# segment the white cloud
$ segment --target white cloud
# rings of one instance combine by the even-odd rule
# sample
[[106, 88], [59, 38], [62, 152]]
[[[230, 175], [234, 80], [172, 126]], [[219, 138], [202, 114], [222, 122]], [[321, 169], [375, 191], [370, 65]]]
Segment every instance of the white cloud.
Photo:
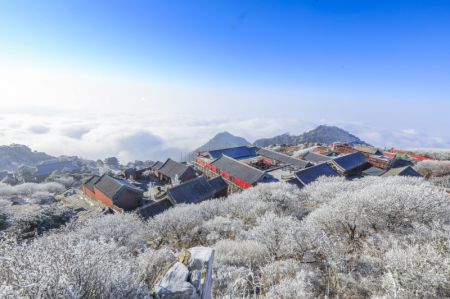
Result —
[[[299, 134], [320, 124], [326, 123], [343, 127], [371, 144], [382, 147], [448, 147], [450, 143], [449, 138], [445, 139], [441, 136], [434, 136], [415, 130], [413, 135], [411, 130], [372, 127], [358, 122], [338, 123], [325, 120], [315, 123], [292, 118], [217, 118], [211, 117], [202, 119], [187, 116], [183, 119], [177, 118], [168, 118], [135, 114], [118, 114], [114, 116], [87, 117], [82, 115], [64, 114], [51, 115], [15, 114], [1, 114], [0, 120], [1, 144], [20, 143], [28, 145], [34, 149], [47, 152], [54, 155], [77, 155], [91, 159], [97, 159], [109, 156], [117, 156], [124, 162], [135, 159], [146, 160], [164, 159], [170, 157], [177, 159], [203, 144], [218, 132], [227, 131], [247, 139], [251, 142], [258, 138], [269, 137], [287, 132], [294, 134]], [[36, 129], [28, 129], [45, 123], [41, 131], [51, 131], [44, 134], [36, 134]]]
[[447, 130], [450, 124], [447, 115], [450, 103], [431, 106], [424, 103], [414, 103], [406, 109], [404, 102], [392, 100], [379, 100], [367, 110], [368, 103], [354, 99], [348, 100], [343, 96], [300, 88], [296, 89], [240, 85], [228, 86], [211, 86], [182, 82], [162, 82], [156, 78], [122, 78], [82, 72], [75, 70], [51, 69], [47, 67], [12, 64], [0, 59], [0, 144], [21, 143], [54, 154], [78, 155], [93, 159], [114, 155], [124, 160], [135, 159], [163, 159], [169, 156], [176, 158], [203, 144], [218, 132], [227, 131], [252, 141], [256, 139], [286, 133], [299, 134], [320, 124], [333, 124], [343, 127], [369, 143], [382, 147], [450, 147], [450, 139]]
[[38, 125], [32, 125], [34, 126], [30, 126], [29, 129], [30, 133], [37, 134], [45, 134], [49, 132], [50, 132], [50, 128], [46, 126]]
[[81, 139], [83, 136], [84, 135], [90, 132], [90, 129], [86, 128], [69, 128], [62, 131], [68, 137], [76, 139]]

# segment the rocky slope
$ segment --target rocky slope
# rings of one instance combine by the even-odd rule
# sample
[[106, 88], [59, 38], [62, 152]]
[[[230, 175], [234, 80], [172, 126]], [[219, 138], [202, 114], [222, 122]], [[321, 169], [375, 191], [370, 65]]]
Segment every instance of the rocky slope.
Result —
[[337, 127], [333, 126], [320, 125], [313, 130], [304, 133], [298, 136], [287, 134], [280, 135], [270, 138], [259, 139], [254, 142], [254, 145], [264, 147], [275, 144], [284, 144], [291, 145], [309, 143], [322, 143], [329, 144], [335, 142], [343, 142], [351, 144], [365, 144], [365, 142], [361, 140], [357, 137], [349, 132]]
[[33, 151], [28, 147], [24, 145], [13, 144], [8, 146], [0, 146], [0, 171], [16, 171], [20, 165], [24, 165], [33, 167], [42, 162], [49, 160], [54, 159], [54, 157], [42, 152]]

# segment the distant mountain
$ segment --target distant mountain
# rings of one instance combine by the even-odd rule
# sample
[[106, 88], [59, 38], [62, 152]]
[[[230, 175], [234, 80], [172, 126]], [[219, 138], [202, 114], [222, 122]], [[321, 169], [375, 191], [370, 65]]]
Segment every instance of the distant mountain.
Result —
[[40, 163], [44, 161], [50, 160], [56, 158], [43, 152], [32, 151], [30, 148], [24, 145], [13, 144], [8, 146], [0, 146], [0, 171], [16, 171], [19, 166], [23, 165], [33, 167]]
[[276, 136], [272, 138], [267, 138], [256, 140], [253, 144], [260, 147], [264, 147], [275, 144], [284, 144], [291, 145], [309, 143], [322, 143], [329, 144], [335, 142], [342, 142], [350, 144], [366, 144], [366, 143], [350, 133], [340, 128], [333, 126], [320, 125], [313, 130], [304, 133], [298, 136], [287, 134]]
[[252, 144], [242, 137], [235, 136], [228, 132], [223, 132], [216, 135], [205, 144], [201, 146], [195, 150], [190, 154], [190, 159], [194, 158], [196, 153], [204, 151], [214, 150], [218, 149], [241, 146], [250, 145]]

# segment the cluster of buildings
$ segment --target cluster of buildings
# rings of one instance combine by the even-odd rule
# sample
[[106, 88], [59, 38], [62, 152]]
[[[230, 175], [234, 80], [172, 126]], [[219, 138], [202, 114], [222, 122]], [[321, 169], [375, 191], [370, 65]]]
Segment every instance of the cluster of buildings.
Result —
[[[413, 169], [414, 161], [370, 146], [364, 145], [351, 146], [343, 143], [334, 143], [326, 146], [318, 146], [298, 156], [292, 156], [277, 150], [252, 146], [244, 146], [200, 152], [193, 163], [181, 163], [168, 158], [165, 162], [156, 162], [148, 168], [139, 170], [127, 169], [123, 174], [123, 178], [113, 177], [109, 175], [93, 176], [86, 180], [82, 187], [85, 195], [100, 202], [115, 211], [128, 211], [135, 210], [142, 216], [146, 218], [151, 217], [178, 204], [187, 204], [198, 203], [208, 199], [224, 197], [231, 193], [250, 188], [262, 183], [277, 182], [284, 182], [295, 185], [301, 188], [313, 182], [323, 176], [342, 176], [350, 179], [366, 176], [421, 176]], [[157, 192], [158, 196], [144, 196], [144, 191], [130, 182], [141, 178], [144, 172], [151, 173], [156, 183], [153, 191]], [[152, 190], [148, 190], [147, 194], [152, 194]]]
[[[82, 190], [85, 196], [91, 199], [99, 202], [104, 206], [114, 212], [136, 211], [140, 215], [145, 218], [152, 217], [178, 204], [187, 204], [198, 203], [205, 200], [227, 196], [228, 192], [228, 185], [222, 177], [218, 176], [213, 178], [209, 178], [203, 175], [191, 165], [175, 161], [168, 158], [165, 162], [156, 162], [149, 167], [137, 170], [129, 168], [123, 171], [120, 176], [114, 176], [110, 174], [105, 174], [100, 176], [94, 175], [85, 180], [82, 186]], [[149, 189], [144, 190], [143, 186], [150, 184], [155, 186]]]
[[369, 175], [384, 176], [398, 175], [421, 176], [411, 167], [415, 164], [410, 160], [396, 156], [391, 158], [389, 151], [387, 155], [382, 150], [366, 145], [351, 146], [343, 143], [334, 143], [330, 145], [316, 147], [297, 157], [287, 155], [281, 152], [265, 148], [250, 147], [246, 146], [206, 152], [199, 154], [195, 163], [197, 168], [208, 176], [220, 175], [225, 178], [231, 186], [232, 191], [249, 188], [259, 183], [282, 181], [302, 187], [314, 181], [321, 176], [343, 176], [350, 179]]

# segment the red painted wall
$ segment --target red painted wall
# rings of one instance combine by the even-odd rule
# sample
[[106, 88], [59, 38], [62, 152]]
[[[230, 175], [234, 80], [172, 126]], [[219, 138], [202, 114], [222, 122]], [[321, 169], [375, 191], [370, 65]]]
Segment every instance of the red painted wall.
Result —
[[[218, 173], [225, 178], [229, 180], [231, 179], [231, 178], [230, 174], [224, 171], [218, 169], [214, 166], [200, 159], [197, 159], [197, 162], [204, 167], [209, 168], [214, 172]], [[233, 182], [238, 185], [244, 188], [250, 188], [254, 186], [238, 178], [234, 177]]]
[[249, 188], [253, 187], [252, 185], [240, 179], [235, 177], [234, 180], [235, 183], [240, 186], [244, 188]]
[[109, 207], [112, 207], [113, 205], [113, 203], [111, 199], [98, 189], [99, 188], [94, 187], [95, 194], [95, 198], [104, 204]]
[[85, 186], [83, 184], [82, 188], [83, 192], [89, 197], [92, 199], [95, 199], [95, 193], [90, 190]]

